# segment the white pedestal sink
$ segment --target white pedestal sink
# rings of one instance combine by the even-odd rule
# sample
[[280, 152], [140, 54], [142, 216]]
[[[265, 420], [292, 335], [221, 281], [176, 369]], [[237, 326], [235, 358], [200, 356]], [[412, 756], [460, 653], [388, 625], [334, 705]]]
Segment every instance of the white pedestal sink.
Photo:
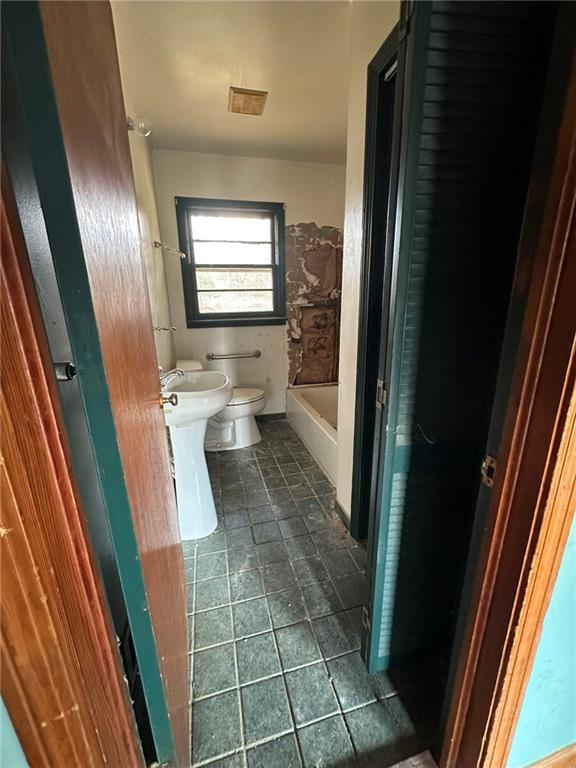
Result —
[[218, 521], [204, 453], [204, 439], [208, 419], [228, 404], [232, 394], [232, 386], [229, 379], [223, 373], [212, 371], [193, 371], [172, 380], [163, 390], [163, 395], [177, 394], [178, 400], [177, 405], [165, 404], [164, 409], [165, 419], [170, 431], [175, 468], [176, 493], [181, 537], [184, 541], [206, 537], [216, 529]]

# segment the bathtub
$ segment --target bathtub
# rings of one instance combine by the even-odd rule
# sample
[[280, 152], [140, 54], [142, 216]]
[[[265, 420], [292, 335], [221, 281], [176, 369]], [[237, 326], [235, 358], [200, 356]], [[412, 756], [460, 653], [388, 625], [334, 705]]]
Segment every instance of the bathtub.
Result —
[[337, 433], [338, 387], [337, 383], [327, 385], [302, 385], [287, 389], [287, 417], [289, 422], [328, 477], [334, 486], [336, 482], [337, 456]]

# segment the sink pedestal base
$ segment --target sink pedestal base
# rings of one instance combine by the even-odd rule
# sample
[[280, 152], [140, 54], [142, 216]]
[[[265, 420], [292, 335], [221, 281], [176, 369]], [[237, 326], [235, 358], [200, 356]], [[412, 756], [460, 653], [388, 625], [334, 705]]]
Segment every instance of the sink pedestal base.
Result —
[[204, 451], [204, 440], [207, 423], [207, 419], [201, 419], [184, 426], [170, 426], [170, 434], [174, 459], [177, 502], [181, 540], [199, 539], [208, 536], [217, 528], [218, 522]]

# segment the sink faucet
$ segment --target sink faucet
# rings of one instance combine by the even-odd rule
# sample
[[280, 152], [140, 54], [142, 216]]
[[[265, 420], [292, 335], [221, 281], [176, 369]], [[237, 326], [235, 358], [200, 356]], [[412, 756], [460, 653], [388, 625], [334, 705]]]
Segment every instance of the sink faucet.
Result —
[[174, 368], [164, 373], [159, 366], [159, 372], [161, 388], [163, 389], [168, 386], [169, 382], [175, 377], [184, 377], [184, 371], [180, 368]]

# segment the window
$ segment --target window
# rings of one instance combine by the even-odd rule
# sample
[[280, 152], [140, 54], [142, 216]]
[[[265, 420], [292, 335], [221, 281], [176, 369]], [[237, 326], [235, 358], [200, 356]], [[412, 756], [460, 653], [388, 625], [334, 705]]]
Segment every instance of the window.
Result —
[[189, 258], [181, 262], [187, 323], [188, 328], [240, 325], [257, 325], [285, 323], [284, 278], [284, 205], [279, 203], [242, 202], [178, 197], [176, 203], [180, 248]]

